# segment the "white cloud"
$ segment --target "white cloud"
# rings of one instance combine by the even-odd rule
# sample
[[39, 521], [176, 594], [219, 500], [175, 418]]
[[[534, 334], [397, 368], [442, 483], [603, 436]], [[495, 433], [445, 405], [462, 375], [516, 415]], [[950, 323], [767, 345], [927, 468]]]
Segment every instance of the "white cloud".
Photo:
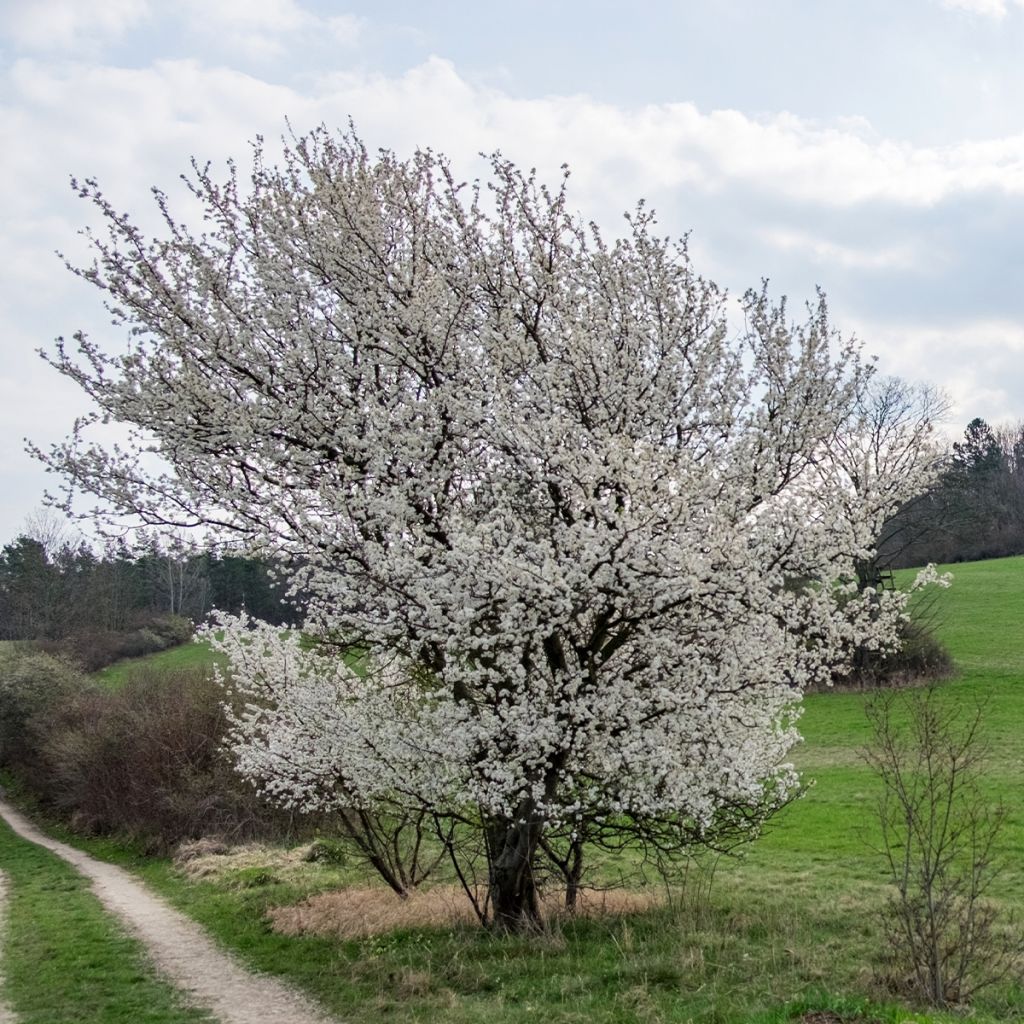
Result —
[[1007, 14], [1007, 0], [941, 0], [942, 6], [948, 9], [962, 10], [972, 14], [1000, 19]]
[[1021, 397], [1024, 393], [1024, 325], [1016, 322], [979, 317], [969, 322], [939, 327], [924, 327], [912, 324], [898, 325], [875, 321], [855, 322], [852, 316], [844, 320], [878, 357], [881, 371], [911, 380], [930, 379], [942, 385], [954, 402], [949, 421], [954, 433], [971, 419], [979, 415], [994, 424], [1019, 421], [1024, 413]]
[[[470, 175], [480, 166], [478, 154], [499, 148], [521, 163], [538, 166], [545, 178], [556, 178], [563, 161], [571, 163], [576, 201], [595, 215], [616, 216], [642, 195], [660, 203], [684, 190], [715, 197], [737, 189], [772, 201], [842, 210], [879, 201], [922, 210], [953, 197], [981, 192], [1024, 197], [1024, 135], [944, 147], [923, 147], [872, 137], [863, 124], [821, 125], [785, 113], [757, 119], [733, 110], [703, 112], [689, 102], [624, 108], [581, 96], [517, 99], [499, 90], [472, 85], [447, 61], [435, 57], [397, 77], [352, 72], [321, 76], [308, 94], [230, 69], [205, 67], [194, 61], [163, 61], [138, 69], [75, 65], [51, 66], [27, 59], [14, 64], [8, 78], [7, 137], [24, 139], [0, 173], [8, 196], [38, 193], [42, 180], [93, 172], [130, 187], [173, 179], [193, 153], [202, 158], [246, 157], [246, 141], [257, 134], [280, 135], [287, 117], [299, 132], [319, 122], [343, 125], [350, 114], [371, 143], [407, 152], [416, 145], [432, 146], [449, 154], [459, 173]], [[914, 255], [897, 249], [873, 254], [817, 247], [817, 255], [851, 266], [899, 265]], [[292, 4], [265, 2], [253, 9], [253, 24], [290, 26], [302, 23]], [[774, 240], [783, 249], [816, 248], [813, 239], [785, 231]], [[216, 16], [226, 16], [235, 0], [221, 0]]]
[[854, 246], [841, 244], [802, 230], [786, 228], [770, 227], [756, 230], [758, 235], [769, 245], [784, 252], [807, 256], [813, 263], [858, 270], [910, 270], [919, 265], [922, 257], [915, 247], [907, 244], [880, 246]]
[[2, 17], [4, 27], [16, 45], [25, 49], [38, 51], [61, 50], [65, 51], [86, 48], [101, 40], [117, 38], [146, 17], [150, 11], [149, 0], [88, 0], [15, 0], [8, 5]]
[[1013, 7], [1024, 8], [1024, 0], [940, 0], [942, 6], [948, 9], [961, 11], [974, 16], [991, 18], [997, 20], [1004, 19]]
[[100, 177], [112, 192], [123, 188], [125, 197], [144, 197], [151, 184], [170, 185], [187, 166], [190, 155], [218, 159], [233, 155], [244, 161], [247, 140], [262, 131], [280, 132], [287, 114], [302, 116], [303, 102], [293, 91], [227, 68], [208, 69], [191, 60], [161, 61], [142, 69], [74, 64], [49, 65], [22, 59], [11, 67], [8, 79], [10, 102], [0, 109], [0, 125], [9, 137], [24, 140], [0, 167], [0, 185], [7, 191], [0, 198], [0, 211], [9, 204], [12, 219], [35, 201], [47, 208], [66, 206], [69, 195], [66, 182], [69, 175]]
[[472, 152], [529, 141], [528, 162], [538, 159], [534, 154], [552, 154], [552, 168], [568, 158], [579, 175], [605, 176], [609, 164], [616, 168], [616, 186], [629, 179], [656, 187], [692, 185], [714, 191], [739, 183], [798, 201], [842, 207], [877, 200], [926, 207], [959, 192], [989, 189], [1024, 195], [1024, 135], [944, 147], [918, 147], [898, 141], [871, 138], [862, 121], [825, 126], [784, 113], [758, 119], [734, 110], [701, 111], [691, 103], [660, 104], [631, 109], [598, 102], [586, 96], [517, 99], [495, 90], [474, 87], [460, 77], [449, 62], [435, 58], [394, 79], [347, 74], [322, 78], [318, 92], [324, 102], [351, 110], [360, 121], [392, 129], [396, 145], [419, 141]]
[[341, 15], [322, 18], [309, 11], [293, 0], [184, 0], [181, 6], [187, 26], [193, 34], [209, 39], [216, 39], [220, 45], [254, 59], [265, 60], [277, 57], [287, 52], [304, 36], [325, 35], [340, 45], [351, 46], [358, 40], [363, 24], [362, 19], [351, 15]]
[[[152, 226], [151, 183], [173, 191], [190, 155], [219, 162], [231, 155], [245, 168], [249, 138], [281, 135], [288, 117], [299, 133], [318, 123], [343, 125], [351, 114], [369, 146], [387, 145], [402, 154], [428, 144], [449, 155], [458, 174], [468, 179], [482, 170], [478, 153], [499, 149], [551, 182], [565, 160], [572, 164], [572, 204], [615, 233], [620, 212], [645, 195], [660, 211], [665, 232], [680, 235], [696, 212], [706, 221], [693, 243], [701, 271], [744, 286], [750, 271], [796, 280], [795, 296], [808, 294], [821, 268], [840, 268], [854, 284], [871, 271], [893, 279], [925, 262], [942, 270], [941, 245], [955, 246], [958, 259], [984, 263], [985, 252], [961, 251], [962, 240], [935, 232], [926, 243], [888, 229], [887, 217], [910, 208], [919, 222], [942, 223], [943, 203], [981, 194], [996, 204], [1006, 196], [1024, 198], [1024, 136], [930, 148], [878, 137], [862, 119], [823, 124], [784, 113], [758, 118], [728, 110], [707, 112], [688, 102], [623, 108], [582, 95], [523, 99], [467, 81], [449, 61], [433, 58], [402, 74], [390, 76], [351, 71], [322, 76], [306, 92], [226, 68], [177, 59], [131, 68], [20, 60], [8, 68], [0, 120], [2, 137], [19, 140], [0, 164], [0, 245], [9, 256], [0, 307], [7, 329], [0, 397], [7, 429], [38, 436], [71, 424], [75, 396], [46, 383], [31, 348], [78, 327], [106, 331], [98, 295], [60, 269], [52, 250], [75, 250], [77, 226], [96, 218], [67, 188], [67, 175], [96, 176], [115, 205]], [[864, 323], [859, 331], [873, 351], [881, 351], [884, 370], [916, 379], [927, 375], [950, 387], [964, 416], [1014, 417], [1024, 388], [1024, 327], [967, 309], [950, 330], [921, 326], [935, 319], [923, 308], [900, 310], [907, 329], [881, 322]], [[242, 6], [224, 0], [208, 7], [210, 31], [239, 32], [239, 45], [255, 47], [278, 33], [293, 39], [328, 25], [285, 0], [245, 6], [237, 25], [224, 27]], [[24, 458], [5, 448], [4, 471], [30, 478]], [[849, 329], [860, 310], [842, 310], [836, 293], [837, 324]], [[359, 22], [333, 22], [342, 39], [356, 39]], [[17, 522], [38, 499], [32, 493], [13, 516]], [[862, 221], [873, 226], [863, 233], [843, 230]], [[756, 266], [768, 253], [776, 265]]]
[[327, 29], [334, 42], [347, 47], [354, 46], [359, 40], [365, 26], [365, 22], [362, 18], [352, 15], [338, 15], [325, 18]]

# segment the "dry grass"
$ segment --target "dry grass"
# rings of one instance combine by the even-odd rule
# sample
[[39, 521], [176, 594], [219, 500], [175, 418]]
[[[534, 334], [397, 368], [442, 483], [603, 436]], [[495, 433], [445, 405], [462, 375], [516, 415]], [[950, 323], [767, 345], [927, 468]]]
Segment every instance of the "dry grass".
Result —
[[[288, 935], [308, 934], [353, 939], [381, 935], [399, 929], [417, 927], [450, 927], [462, 924], [477, 924], [474, 911], [464, 891], [452, 884], [415, 892], [403, 899], [388, 889], [377, 887], [353, 887], [316, 895], [294, 905], [272, 909], [268, 914], [274, 931]], [[650, 891], [613, 890], [582, 890], [575, 913], [587, 916], [619, 915], [648, 909], [663, 902], [661, 895]], [[546, 920], [551, 923], [566, 913], [560, 902], [560, 894], [552, 893], [542, 901]]]
[[[447, 927], [478, 924], [475, 913], [464, 891], [454, 883], [416, 891], [404, 899], [384, 886], [357, 885], [317, 894], [298, 903], [271, 909], [268, 914], [274, 931], [288, 935], [306, 934], [350, 938], [365, 938], [413, 927]], [[309, 845], [288, 849], [254, 843], [230, 847], [217, 840], [203, 839], [181, 844], [174, 857], [175, 867], [188, 879], [230, 883], [240, 874], [258, 869], [281, 881], [303, 879], [318, 868], [309, 862]], [[664, 894], [656, 890], [582, 889], [575, 913], [590, 917], [619, 915], [649, 909], [664, 902]], [[541, 899], [545, 922], [552, 923], [565, 915], [561, 890], [552, 890]]]
[[230, 846], [218, 840], [206, 838], [183, 843], [178, 848], [174, 857], [175, 867], [189, 880], [206, 880], [217, 881], [241, 870], [257, 868], [287, 876], [292, 873], [299, 874], [308, 872], [310, 866], [308, 862], [309, 845], [288, 849], [258, 843]]

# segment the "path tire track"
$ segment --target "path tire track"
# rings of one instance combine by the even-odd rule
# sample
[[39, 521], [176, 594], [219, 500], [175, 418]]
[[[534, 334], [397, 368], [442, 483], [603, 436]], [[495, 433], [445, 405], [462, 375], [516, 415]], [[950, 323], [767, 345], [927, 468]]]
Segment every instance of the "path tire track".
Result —
[[5, 976], [3, 966], [4, 949], [6, 932], [6, 918], [7, 884], [6, 876], [0, 870], [0, 1024], [16, 1024], [17, 1018], [2, 996], [2, 988]]

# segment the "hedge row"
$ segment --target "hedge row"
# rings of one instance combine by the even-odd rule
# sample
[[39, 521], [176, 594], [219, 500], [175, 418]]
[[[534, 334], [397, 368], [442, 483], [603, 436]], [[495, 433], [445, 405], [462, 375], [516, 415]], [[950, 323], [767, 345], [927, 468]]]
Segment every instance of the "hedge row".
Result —
[[293, 819], [262, 801], [252, 787], [236, 776], [221, 747], [226, 725], [219, 688], [201, 671], [138, 673], [116, 692], [97, 686], [70, 661], [38, 651], [14, 651], [0, 660], [0, 762], [38, 799], [80, 831], [92, 834], [116, 833], [141, 840], [154, 852], [168, 850], [184, 840], [213, 835], [232, 840], [281, 837], [295, 831]]

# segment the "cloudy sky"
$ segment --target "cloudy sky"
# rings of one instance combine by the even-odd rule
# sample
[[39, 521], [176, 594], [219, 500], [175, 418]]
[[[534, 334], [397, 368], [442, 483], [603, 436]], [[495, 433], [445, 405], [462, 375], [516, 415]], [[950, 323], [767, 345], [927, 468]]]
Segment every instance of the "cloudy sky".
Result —
[[655, 207], [666, 235], [689, 232], [697, 268], [737, 293], [768, 276], [774, 291], [799, 304], [824, 287], [838, 327], [861, 338], [886, 372], [945, 386], [955, 403], [951, 434], [977, 414], [995, 422], [1024, 417], [1024, 0], [695, 0], [462, 2], [263, 0], [0, 0], [0, 133], [0, 240], [5, 259], [0, 291], [0, 542], [14, 536], [51, 482], [24, 451], [25, 436], [44, 447], [66, 435], [85, 400], [41, 361], [35, 351], [80, 328], [116, 344], [96, 292], [68, 273], [55, 253], [82, 254], [78, 231], [96, 217], [69, 189], [69, 176], [96, 176], [114, 205], [152, 224], [151, 185], [171, 190], [191, 159], [247, 161], [249, 139], [280, 137], [288, 119], [296, 131], [353, 121], [366, 142], [408, 154], [417, 144], [443, 151], [466, 178], [481, 171], [478, 153], [497, 150], [554, 180], [562, 163], [571, 164], [573, 205], [613, 233], [640, 196]]

